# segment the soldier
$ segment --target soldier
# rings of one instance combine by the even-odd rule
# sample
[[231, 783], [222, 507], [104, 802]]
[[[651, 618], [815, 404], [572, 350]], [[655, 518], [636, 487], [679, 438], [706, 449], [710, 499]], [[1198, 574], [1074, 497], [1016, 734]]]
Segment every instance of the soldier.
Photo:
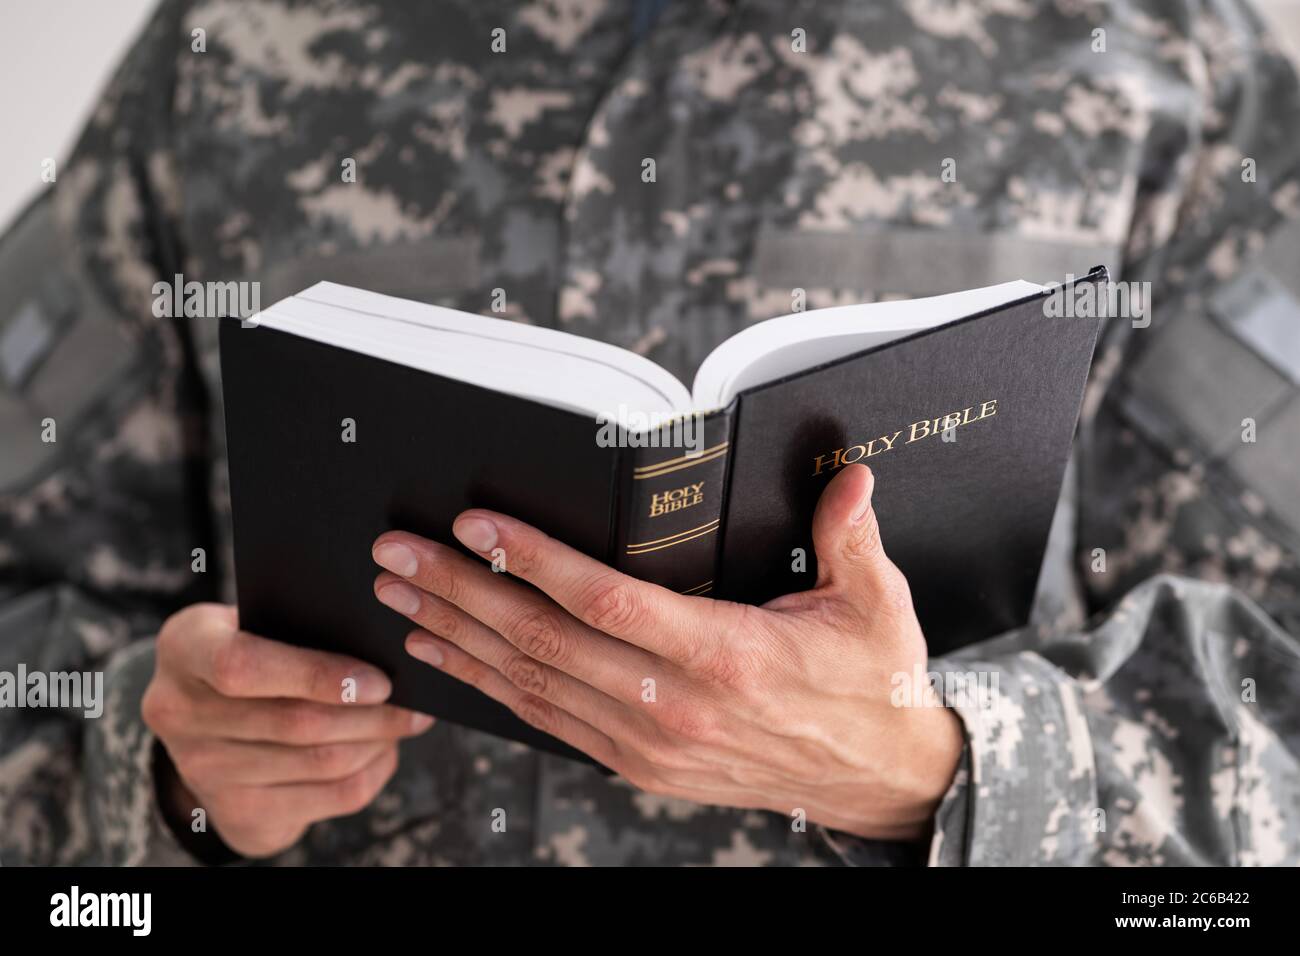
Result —
[[[266, 858], [277, 863], [848, 863], [1294, 864], [1300, 860], [1300, 645], [1299, 313], [1300, 96], [1294, 71], [1244, 2], [794, 4], [757, 0], [665, 4], [612, 0], [322, 3], [166, 0], [131, 51], [56, 182], [0, 242], [0, 670], [105, 671], [103, 717], [50, 709], [0, 711], [0, 858], [12, 863], [148, 863]], [[387, 679], [361, 673], [357, 704], [324, 703], [320, 686], [355, 666], [238, 633], [233, 615], [215, 316], [155, 319], [153, 284], [174, 279], [258, 281], [263, 303], [325, 278], [478, 312], [501, 300], [508, 316], [626, 345], [685, 378], [717, 341], [805, 296], [809, 307], [1062, 276], [1103, 262], [1125, 282], [1151, 282], [1148, 310], [1105, 327], [1031, 625], [944, 659], [927, 660], [902, 586], [878, 545], [865, 470], [847, 468], [821, 506], [817, 538], [831, 577], [779, 609], [793, 613], [833, 594], [846, 620], [890, 606], [897, 613], [863, 638], [866, 658], [997, 678], [991, 707], [962, 702], [905, 720], [922, 753], [881, 745], [904, 718], [864, 693], [856, 750], [809, 742], [797, 772], [729, 730], [741, 772], [669, 777], [653, 760], [690, 761], [700, 733], [682, 728], [623, 778], [447, 725], [434, 728], [385, 703]], [[556, 727], [574, 728], [575, 698], [538, 702], [475, 654], [473, 615], [461, 614], [411, 646]], [[434, 591], [415, 565], [389, 568]], [[807, 725], [833, 727], [822, 701]], [[817, 786], [830, 769], [855, 786]]]

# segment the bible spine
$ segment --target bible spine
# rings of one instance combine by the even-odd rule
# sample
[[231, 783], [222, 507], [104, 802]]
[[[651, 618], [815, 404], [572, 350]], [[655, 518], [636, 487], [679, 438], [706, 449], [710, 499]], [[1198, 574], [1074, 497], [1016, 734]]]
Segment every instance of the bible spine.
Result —
[[732, 414], [729, 410], [677, 420], [650, 434], [658, 437], [654, 447], [626, 447], [621, 458], [618, 506], [620, 517], [614, 537], [611, 565], [630, 575], [688, 595], [707, 595], [713, 590], [730, 459]]

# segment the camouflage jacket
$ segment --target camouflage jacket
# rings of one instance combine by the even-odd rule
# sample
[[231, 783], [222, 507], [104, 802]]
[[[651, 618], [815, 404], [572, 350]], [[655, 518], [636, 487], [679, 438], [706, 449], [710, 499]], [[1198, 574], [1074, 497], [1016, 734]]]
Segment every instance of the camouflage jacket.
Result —
[[[57, 710], [0, 710], [0, 861], [151, 863], [192, 859], [161, 820], [154, 794], [154, 742], [138, 715], [160, 620], [195, 599], [232, 599], [215, 319], [155, 319], [152, 286], [158, 279], [258, 280], [265, 303], [323, 277], [487, 314], [499, 288], [511, 318], [611, 340], [688, 377], [708, 349], [751, 322], [790, 311], [793, 289], [806, 290], [808, 307], [947, 291], [1019, 277], [1046, 282], [1104, 261], [1124, 280], [1152, 282], [1150, 324], [1106, 323], [1032, 624], [931, 666], [996, 671], [1000, 692], [992, 709], [962, 713], [969, 744], [927, 847], [890, 846], [795, 826], [785, 817], [655, 799], [579, 765], [443, 724], [405, 749], [399, 774], [364, 813], [314, 826], [278, 863], [866, 863], [928, 858], [938, 864], [1300, 863], [1300, 399], [1296, 325], [1300, 315], [1300, 96], [1292, 67], [1241, 0], [796, 2], [771, 0], [675, 2], [654, 23], [632, 0], [462, 0], [420, 5], [394, 0], [167, 0], [129, 54], [56, 180], [0, 243], [0, 669], [104, 670], [107, 704], [99, 720]], [[213, 556], [203, 574], [191, 570], [194, 548]]]

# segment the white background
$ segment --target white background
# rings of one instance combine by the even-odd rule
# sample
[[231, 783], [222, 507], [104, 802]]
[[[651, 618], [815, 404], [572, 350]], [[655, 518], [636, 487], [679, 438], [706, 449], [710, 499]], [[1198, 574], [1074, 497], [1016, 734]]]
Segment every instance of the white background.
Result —
[[[4, 0], [0, 21], [0, 169], [0, 231], [43, 186], [40, 180], [41, 161], [50, 156], [62, 163], [99, 92], [154, 5], [154, 0]], [[1257, 4], [1293, 49], [1300, 56], [1300, 0], [1256, 0]]]

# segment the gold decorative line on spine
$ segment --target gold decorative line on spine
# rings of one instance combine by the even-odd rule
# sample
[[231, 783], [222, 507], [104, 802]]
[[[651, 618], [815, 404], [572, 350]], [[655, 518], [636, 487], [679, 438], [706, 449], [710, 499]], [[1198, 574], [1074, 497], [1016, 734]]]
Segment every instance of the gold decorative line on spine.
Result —
[[660, 462], [635, 468], [634, 472], [643, 472], [657, 469], [661, 467], [688, 460], [697, 459], [701, 456], [721, 450], [727, 447], [729, 443], [725, 441], [717, 445], [702, 450], [698, 453], [694, 455], [689, 454]]
[[657, 545], [653, 547], [643, 548], [636, 550], [628, 549], [625, 554], [632, 555], [637, 555], [664, 549], [707, 535], [717, 530], [717, 524], [714, 523], [705, 530], [693, 535], [668, 542], [669, 543]]
[[684, 456], [655, 464], [641, 467], [634, 469], [633, 480], [639, 480], [655, 477], [713, 460], [726, 454], [729, 442], [724, 442], [693, 456]]
[[671, 541], [675, 539], [707, 529], [711, 529], [718, 524], [720, 518], [711, 521], [699, 526], [671, 535], [641, 543], [629, 543], [626, 547], [629, 549], [636, 549]]
[[726, 449], [718, 452], [653, 472], [633, 475], [633, 480], [642, 480], [657, 477], [688, 468], [726, 456]]
[[679, 593], [687, 596], [700, 595], [707, 593], [712, 590], [713, 581], [711, 580], [685, 590]]

